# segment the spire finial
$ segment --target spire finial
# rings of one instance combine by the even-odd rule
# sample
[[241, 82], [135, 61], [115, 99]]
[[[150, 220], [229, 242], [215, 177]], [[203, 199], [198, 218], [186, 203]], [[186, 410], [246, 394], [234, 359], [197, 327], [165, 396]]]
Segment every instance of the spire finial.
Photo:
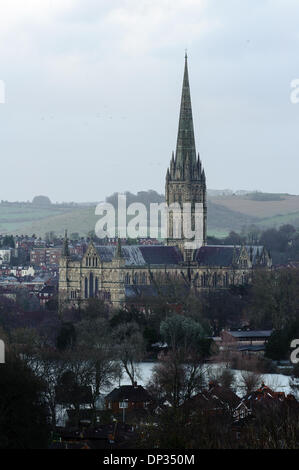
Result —
[[185, 50], [185, 60], [189, 59], [188, 58], [187, 51], [187, 47]]

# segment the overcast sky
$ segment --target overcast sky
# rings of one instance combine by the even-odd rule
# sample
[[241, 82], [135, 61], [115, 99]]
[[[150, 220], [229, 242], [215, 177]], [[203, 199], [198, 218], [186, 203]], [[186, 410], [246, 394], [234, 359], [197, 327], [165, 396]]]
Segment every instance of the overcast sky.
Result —
[[200, 154], [206, 171], [208, 187], [212, 189], [242, 189], [299, 194], [299, 104], [291, 104], [291, 80], [299, 78], [299, 0], [21, 0], [0, 0], [0, 79], [6, 84], [6, 104], [0, 104], [1, 175], [0, 200], [31, 200], [34, 195], [46, 194], [54, 201], [99, 201], [115, 191], [154, 189], [164, 193], [165, 177], [171, 154], [175, 150], [184, 62], [184, 50], [188, 48], [190, 81], [197, 150]]

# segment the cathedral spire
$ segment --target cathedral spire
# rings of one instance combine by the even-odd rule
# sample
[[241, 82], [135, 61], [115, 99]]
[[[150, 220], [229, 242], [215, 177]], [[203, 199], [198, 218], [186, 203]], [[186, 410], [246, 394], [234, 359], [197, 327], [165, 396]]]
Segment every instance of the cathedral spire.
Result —
[[[187, 53], [185, 53], [185, 63], [180, 112], [177, 141], [176, 154], [172, 156], [169, 168], [166, 175], [165, 195], [168, 208], [172, 203], [177, 204], [178, 208], [176, 213], [170, 211], [167, 221], [167, 244], [177, 246], [186, 254], [186, 258], [191, 259], [194, 254], [185, 246], [190, 246], [190, 241], [185, 235], [183, 228], [184, 224], [183, 217], [181, 210], [183, 203], [191, 204], [191, 230], [197, 230], [196, 227], [201, 226], [200, 230], [196, 234], [196, 240], [195, 244], [197, 248], [206, 244], [207, 211], [206, 192], [206, 180], [199, 154], [197, 158], [196, 152], [189, 81], [188, 70], [188, 60]], [[196, 204], [200, 204], [202, 211], [199, 213], [195, 211]], [[179, 228], [180, 232], [177, 234], [177, 220], [182, 220]], [[197, 223], [198, 217], [201, 221], [199, 225]]]
[[191, 100], [188, 70], [188, 60], [187, 53], [185, 53], [185, 63], [183, 83], [182, 91], [180, 112], [178, 133], [177, 142], [176, 155], [175, 159], [176, 167], [183, 170], [188, 154], [192, 165], [196, 165], [196, 152], [194, 134], [194, 130], [192, 112]]
[[68, 257], [69, 255], [69, 248], [67, 234], [67, 230], [65, 230], [65, 234], [64, 238], [63, 249], [62, 256]]

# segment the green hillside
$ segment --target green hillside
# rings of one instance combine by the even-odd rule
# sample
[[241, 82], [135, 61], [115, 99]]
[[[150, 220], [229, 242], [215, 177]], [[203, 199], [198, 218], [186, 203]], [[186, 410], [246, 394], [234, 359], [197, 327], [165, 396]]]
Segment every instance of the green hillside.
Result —
[[[229, 195], [209, 197], [208, 204], [208, 233], [213, 236], [224, 237], [231, 231], [240, 232], [244, 226], [255, 224], [261, 228], [279, 227], [284, 224], [291, 224], [299, 228], [299, 196], [294, 196], [279, 194], [256, 193], [252, 195]], [[38, 205], [27, 203], [2, 203], [0, 205], [0, 233], [4, 234], [8, 233], [30, 235], [34, 233], [39, 236], [44, 236], [46, 232], [54, 231], [58, 235], [62, 235], [66, 228], [70, 233], [77, 232], [82, 236], [94, 229], [98, 218], [95, 214], [95, 205], [71, 204], [60, 204]], [[143, 202], [148, 208], [150, 203], [155, 203], [164, 201], [164, 196], [154, 191], [143, 191], [137, 194], [127, 193], [127, 204], [134, 202]], [[108, 197], [107, 200], [115, 205], [117, 198], [115, 194]]]

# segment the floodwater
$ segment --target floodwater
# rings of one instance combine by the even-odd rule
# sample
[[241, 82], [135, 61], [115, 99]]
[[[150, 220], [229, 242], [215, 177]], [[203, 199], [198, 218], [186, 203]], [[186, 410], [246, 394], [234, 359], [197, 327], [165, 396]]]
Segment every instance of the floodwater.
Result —
[[[287, 394], [292, 392], [289, 383], [291, 377], [281, 374], [261, 374], [261, 382], [263, 382], [269, 387], [275, 391], [284, 392]], [[151, 377], [153, 366], [158, 363], [148, 362], [144, 362], [139, 364], [139, 374], [140, 376], [137, 380], [140, 385], [146, 386]], [[208, 381], [210, 374], [214, 374], [219, 369], [223, 369], [224, 366], [221, 364], [204, 364], [205, 375]], [[240, 396], [244, 396], [244, 391], [241, 386], [242, 378], [241, 380], [242, 371], [237, 370], [233, 370], [235, 375], [236, 385], [236, 393]], [[125, 372], [120, 382], [118, 380], [113, 386], [113, 388], [120, 385], [130, 385], [131, 381]]]

